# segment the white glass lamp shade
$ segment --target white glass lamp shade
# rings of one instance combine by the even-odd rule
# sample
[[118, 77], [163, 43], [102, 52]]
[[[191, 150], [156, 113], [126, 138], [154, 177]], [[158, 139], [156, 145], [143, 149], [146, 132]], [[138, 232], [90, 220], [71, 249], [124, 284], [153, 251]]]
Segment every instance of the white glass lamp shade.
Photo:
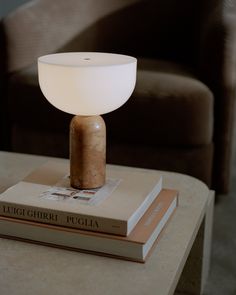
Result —
[[38, 70], [40, 87], [44, 95], [50, 103], [59, 109], [65, 112], [76, 115], [100, 115], [115, 110], [125, 103], [131, 95], [134, 89], [136, 81], [136, 74], [137, 60], [130, 56], [116, 54], [92, 52], [74, 52], [70, 53], [61, 53], [42, 56], [38, 60]]

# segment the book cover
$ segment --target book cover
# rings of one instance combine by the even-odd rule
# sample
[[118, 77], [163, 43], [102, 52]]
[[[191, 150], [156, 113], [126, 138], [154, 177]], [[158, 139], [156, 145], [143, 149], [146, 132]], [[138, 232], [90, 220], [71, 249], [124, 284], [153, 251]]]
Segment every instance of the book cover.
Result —
[[156, 240], [176, 208], [178, 203], [178, 192], [174, 190], [163, 189], [145, 213], [129, 236], [125, 237], [117, 235], [106, 234], [51, 225], [13, 218], [4, 217], [0, 216], [0, 236], [16, 239], [22, 239], [26, 241], [40, 243], [75, 250], [93, 252], [99, 254], [112, 256], [141, 262], [145, 261]]
[[101, 189], [81, 191], [71, 188], [68, 174], [69, 166], [69, 161], [63, 161], [55, 160], [47, 163], [39, 168], [28, 176], [22, 181], [11, 187], [0, 195], [0, 215], [10, 217], [69, 227], [101, 232], [123, 235], [125, 236], [129, 234], [162, 189], [162, 178], [158, 171], [144, 169], [119, 166], [107, 165], [107, 180], [105, 185]]

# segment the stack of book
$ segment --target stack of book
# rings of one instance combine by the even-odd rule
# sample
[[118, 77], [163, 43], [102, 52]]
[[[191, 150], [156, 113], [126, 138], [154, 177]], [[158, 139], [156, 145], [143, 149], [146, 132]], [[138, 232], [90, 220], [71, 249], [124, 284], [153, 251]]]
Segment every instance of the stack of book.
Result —
[[162, 178], [156, 171], [118, 166], [107, 166], [107, 182], [101, 189], [87, 190], [78, 190], [70, 187], [67, 163], [54, 160], [42, 166], [28, 176], [22, 181], [11, 187], [0, 195], [0, 236], [20, 240], [104, 255], [141, 262], [145, 261], [163, 229], [178, 205], [178, 191], [162, 188]]

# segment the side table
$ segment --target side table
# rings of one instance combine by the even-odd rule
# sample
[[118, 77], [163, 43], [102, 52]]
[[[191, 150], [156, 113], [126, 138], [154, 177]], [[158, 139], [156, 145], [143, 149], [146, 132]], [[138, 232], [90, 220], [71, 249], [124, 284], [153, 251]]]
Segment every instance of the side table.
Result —
[[[81, 253], [4, 239], [0, 239], [0, 294], [23, 295], [32, 294], [36, 295], [47, 294], [67, 295], [74, 294], [92, 295], [141, 294], [156, 294], [160, 295], [175, 294], [201, 294], [209, 271], [214, 196], [214, 192], [209, 190], [201, 181], [186, 175], [162, 171], [164, 187], [171, 188], [179, 190], [179, 206], [151, 255], [145, 264], [137, 263], [88, 254]], [[16, 183], [33, 170], [50, 159], [46, 157], [12, 153], [0, 152], [0, 193], [10, 186]], [[69, 161], [64, 158], [57, 161]]]

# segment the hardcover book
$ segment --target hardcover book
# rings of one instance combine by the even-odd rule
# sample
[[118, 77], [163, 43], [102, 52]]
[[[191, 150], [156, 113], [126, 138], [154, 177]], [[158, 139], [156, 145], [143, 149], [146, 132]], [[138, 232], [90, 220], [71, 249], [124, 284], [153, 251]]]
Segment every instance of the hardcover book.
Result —
[[47, 163], [39, 168], [28, 176], [22, 181], [11, 187], [0, 195], [0, 215], [4, 216], [50, 224], [101, 232], [116, 234], [125, 236], [129, 234], [160, 192], [162, 188], [162, 178], [159, 172], [145, 169], [116, 166], [107, 165], [107, 179], [106, 183], [102, 188], [94, 190], [78, 190], [71, 188], [68, 173], [69, 165], [68, 161], [55, 160]]
[[170, 218], [178, 204], [178, 193], [174, 190], [163, 189], [159, 195], [145, 213], [129, 236], [125, 237], [114, 235], [63, 227], [13, 218], [5, 217], [0, 216], [0, 236], [7, 238], [22, 239], [25, 241], [44, 244], [53, 246], [105, 255], [141, 262], [145, 261], [153, 246], [159, 237], [162, 230]]

